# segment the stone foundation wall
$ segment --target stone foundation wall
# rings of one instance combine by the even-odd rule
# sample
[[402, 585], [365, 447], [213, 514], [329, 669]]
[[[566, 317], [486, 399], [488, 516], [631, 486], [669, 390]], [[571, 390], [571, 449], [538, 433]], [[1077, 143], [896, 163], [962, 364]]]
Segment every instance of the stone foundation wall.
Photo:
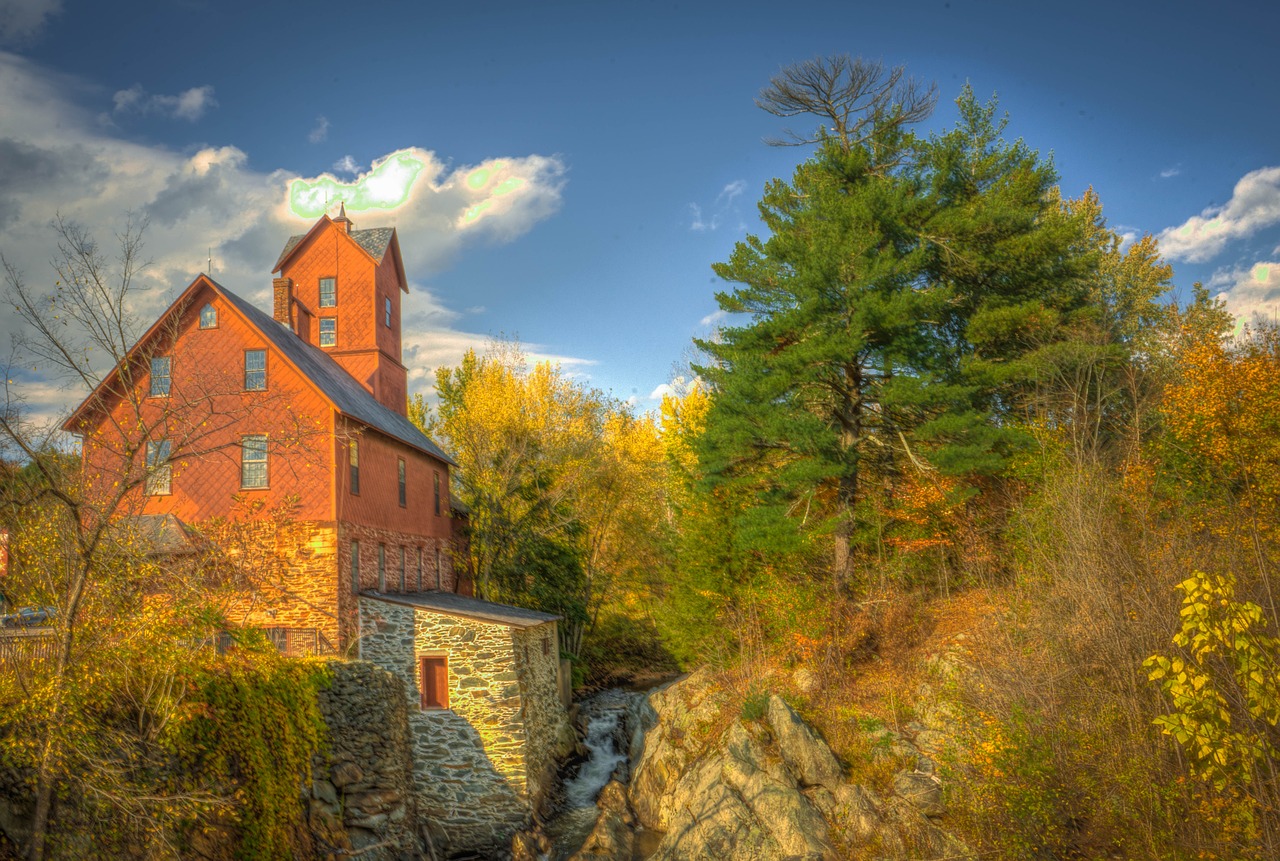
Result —
[[227, 609], [227, 617], [231, 622], [248, 627], [314, 628], [320, 631], [336, 649], [340, 648], [338, 606], [337, 530], [332, 522], [303, 521], [279, 524], [270, 522], [234, 527], [234, 535], [214, 536], [233, 564], [233, 576], [237, 582], [236, 595]]
[[396, 861], [403, 858], [422, 858], [424, 848], [415, 792], [409, 718], [400, 678], [369, 663], [331, 661], [333, 687], [320, 693], [318, 703], [328, 730], [328, 752], [314, 758], [308, 804], [308, 822], [321, 856], [357, 855], [370, 861]]

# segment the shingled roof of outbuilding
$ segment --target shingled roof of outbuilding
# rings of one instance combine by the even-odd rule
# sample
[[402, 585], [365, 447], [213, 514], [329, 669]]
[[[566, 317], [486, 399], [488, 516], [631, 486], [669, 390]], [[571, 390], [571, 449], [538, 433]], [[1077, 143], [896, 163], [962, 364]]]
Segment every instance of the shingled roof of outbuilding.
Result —
[[306, 341], [262, 311], [210, 278], [212, 284], [270, 343], [327, 397], [340, 412], [380, 432], [455, 466], [456, 462], [407, 418], [384, 406], [329, 355]]
[[[383, 227], [360, 230], [353, 230], [347, 235], [377, 261], [381, 261], [388, 249], [394, 232], [394, 228]], [[289, 237], [284, 247], [272, 270], [274, 272], [279, 270], [290, 254], [309, 234], [299, 234]]]
[[435, 591], [390, 594], [376, 591], [361, 591], [360, 596], [453, 616], [518, 628], [530, 628], [559, 620], [560, 616], [539, 611], [486, 601], [449, 592]]

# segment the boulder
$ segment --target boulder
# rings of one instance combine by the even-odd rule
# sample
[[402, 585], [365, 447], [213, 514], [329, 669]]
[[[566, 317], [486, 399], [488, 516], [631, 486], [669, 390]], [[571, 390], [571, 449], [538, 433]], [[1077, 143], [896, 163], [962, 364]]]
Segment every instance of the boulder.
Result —
[[942, 816], [945, 811], [943, 803], [941, 784], [935, 776], [917, 771], [900, 771], [893, 777], [893, 786], [895, 794], [909, 803], [927, 817], [935, 818]]
[[629, 807], [625, 788], [618, 781], [609, 781], [602, 790], [597, 803], [601, 813], [594, 828], [579, 851], [571, 857], [571, 861], [631, 861], [635, 846], [634, 817]]
[[829, 748], [809, 725], [778, 696], [772, 695], [768, 703], [767, 719], [784, 760], [802, 787], [821, 786], [833, 791], [842, 784], [843, 774], [839, 762]]

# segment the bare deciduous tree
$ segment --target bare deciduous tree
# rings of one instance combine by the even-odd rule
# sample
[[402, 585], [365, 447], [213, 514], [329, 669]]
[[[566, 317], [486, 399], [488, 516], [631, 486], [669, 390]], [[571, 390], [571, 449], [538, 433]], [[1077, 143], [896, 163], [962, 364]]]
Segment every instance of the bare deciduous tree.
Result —
[[810, 115], [824, 121], [815, 132], [784, 131], [784, 137], [768, 139], [767, 144], [778, 146], [810, 145], [826, 139], [838, 140], [845, 153], [860, 145], [873, 144], [880, 133], [924, 120], [931, 114], [937, 100], [937, 86], [905, 75], [905, 67], [899, 66], [887, 70], [881, 61], [870, 61], [844, 54], [811, 59], [785, 67], [760, 92], [755, 103], [765, 111], [783, 118]]

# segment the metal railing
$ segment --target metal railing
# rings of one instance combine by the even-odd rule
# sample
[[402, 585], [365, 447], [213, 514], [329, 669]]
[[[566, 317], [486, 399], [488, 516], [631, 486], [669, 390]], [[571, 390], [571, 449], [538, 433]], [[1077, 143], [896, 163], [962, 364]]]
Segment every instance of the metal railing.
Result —
[[[334, 655], [336, 651], [330, 642], [318, 629], [310, 628], [269, 627], [254, 629], [261, 632], [282, 654], [291, 657], [322, 656]], [[235, 647], [235, 639], [231, 633], [223, 631], [217, 636], [216, 646], [218, 654], [224, 654]]]

